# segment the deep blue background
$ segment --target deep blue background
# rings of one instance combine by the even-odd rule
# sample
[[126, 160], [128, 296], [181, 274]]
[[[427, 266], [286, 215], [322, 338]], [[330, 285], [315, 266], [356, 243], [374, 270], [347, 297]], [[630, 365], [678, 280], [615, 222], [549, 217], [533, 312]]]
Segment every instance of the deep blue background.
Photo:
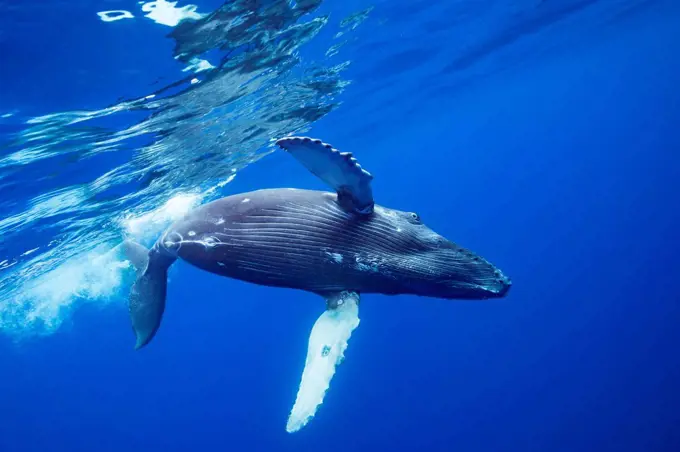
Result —
[[[173, 451], [206, 450], [271, 451], [454, 451], [680, 451], [679, 275], [680, 179], [680, 33], [678, 9], [660, 1], [612, 27], [458, 89], [427, 90], [428, 79], [401, 102], [367, 105], [361, 91], [391, 70], [363, 52], [352, 56], [351, 86], [339, 111], [321, 120], [310, 133], [351, 152], [375, 175], [374, 191], [379, 204], [418, 212], [429, 227], [490, 259], [512, 277], [514, 285], [507, 299], [482, 302], [458, 302], [410, 297], [365, 296], [360, 310], [361, 325], [355, 332], [322, 407], [308, 426], [294, 436], [285, 433], [285, 422], [298, 388], [310, 327], [325, 305], [310, 294], [255, 286], [202, 273], [180, 262], [172, 269], [167, 311], [159, 334], [150, 346], [137, 353], [124, 307], [81, 308], [60, 333], [18, 345], [1, 341], [0, 451]], [[241, 172], [227, 193], [278, 186], [323, 187], [285, 154], [275, 154]], [[44, 104], [72, 107], [62, 91]], [[34, 83], [46, 76], [34, 70]]]

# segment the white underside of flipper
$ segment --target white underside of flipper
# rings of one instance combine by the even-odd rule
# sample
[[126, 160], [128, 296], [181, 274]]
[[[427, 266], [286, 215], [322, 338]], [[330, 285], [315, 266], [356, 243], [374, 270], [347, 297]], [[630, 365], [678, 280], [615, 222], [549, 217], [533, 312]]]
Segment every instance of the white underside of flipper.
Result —
[[295, 403], [289, 417], [286, 429], [289, 433], [296, 432], [306, 425], [315, 414], [317, 409], [322, 403], [336, 368], [344, 358], [344, 353], [353, 330], [358, 326], [359, 322], [358, 312], [359, 296], [356, 292], [341, 292], [328, 300], [329, 308], [318, 318], [313, 327], [309, 339], [307, 357]]

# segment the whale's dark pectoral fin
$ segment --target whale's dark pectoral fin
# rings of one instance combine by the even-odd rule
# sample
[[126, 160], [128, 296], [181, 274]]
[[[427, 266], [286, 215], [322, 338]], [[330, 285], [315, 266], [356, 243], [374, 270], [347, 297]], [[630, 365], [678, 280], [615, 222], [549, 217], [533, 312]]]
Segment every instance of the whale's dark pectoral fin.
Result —
[[372, 214], [374, 203], [371, 185], [373, 176], [360, 165], [351, 153], [341, 153], [330, 145], [319, 140], [306, 137], [286, 137], [275, 142], [278, 146], [287, 151], [314, 174], [338, 192], [338, 199], [342, 205], [358, 213], [365, 214]]
[[160, 325], [164, 311], [165, 305], [167, 281], [167, 270], [160, 270], [150, 271], [148, 270], [136, 280], [132, 288], [129, 299], [129, 312], [133, 329], [135, 333], [136, 339], [135, 350], [139, 349], [148, 344], [155, 335]]
[[328, 308], [316, 321], [309, 337], [307, 357], [295, 403], [290, 413], [286, 428], [289, 433], [297, 431], [307, 424], [321, 404], [337, 366], [343, 361], [345, 350], [352, 332], [359, 325], [358, 308], [360, 296], [357, 292], [344, 291], [337, 293], [330, 294], [326, 298]]
[[138, 277], [132, 287], [129, 298], [129, 312], [132, 325], [136, 338], [135, 349], [139, 349], [149, 343], [156, 333], [160, 325], [165, 307], [168, 262], [163, 260], [150, 258], [148, 250], [134, 242], [126, 241], [123, 248], [126, 255], [136, 269]]

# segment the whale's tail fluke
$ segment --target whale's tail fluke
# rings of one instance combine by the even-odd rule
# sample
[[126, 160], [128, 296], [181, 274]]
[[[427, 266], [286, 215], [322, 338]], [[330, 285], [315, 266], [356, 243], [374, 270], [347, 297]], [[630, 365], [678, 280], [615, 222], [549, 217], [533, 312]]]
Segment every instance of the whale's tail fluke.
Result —
[[169, 266], [174, 260], [160, 255], [160, 253], [148, 250], [136, 242], [126, 240], [123, 244], [123, 250], [127, 258], [134, 266], [137, 272], [137, 278], [132, 287], [129, 298], [129, 310], [132, 326], [136, 336], [136, 342], [135, 349], [139, 349], [149, 343], [157, 332], [161, 322], [165, 306], [167, 283], [167, 271]]

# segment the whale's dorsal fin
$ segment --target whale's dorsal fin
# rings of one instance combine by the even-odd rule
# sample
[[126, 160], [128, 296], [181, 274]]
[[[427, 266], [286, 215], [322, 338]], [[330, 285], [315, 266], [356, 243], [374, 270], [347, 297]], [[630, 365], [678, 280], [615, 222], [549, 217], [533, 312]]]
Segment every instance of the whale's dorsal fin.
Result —
[[360, 165], [351, 153], [341, 153], [330, 145], [319, 140], [306, 137], [286, 137], [275, 142], [278, 146], [287, 151], [309, 170], [336, 191], [341, 205], [346, 208], [361, 214], [369, 214], [373, 212], [374, 203], [371, 184], [373, 176]]

